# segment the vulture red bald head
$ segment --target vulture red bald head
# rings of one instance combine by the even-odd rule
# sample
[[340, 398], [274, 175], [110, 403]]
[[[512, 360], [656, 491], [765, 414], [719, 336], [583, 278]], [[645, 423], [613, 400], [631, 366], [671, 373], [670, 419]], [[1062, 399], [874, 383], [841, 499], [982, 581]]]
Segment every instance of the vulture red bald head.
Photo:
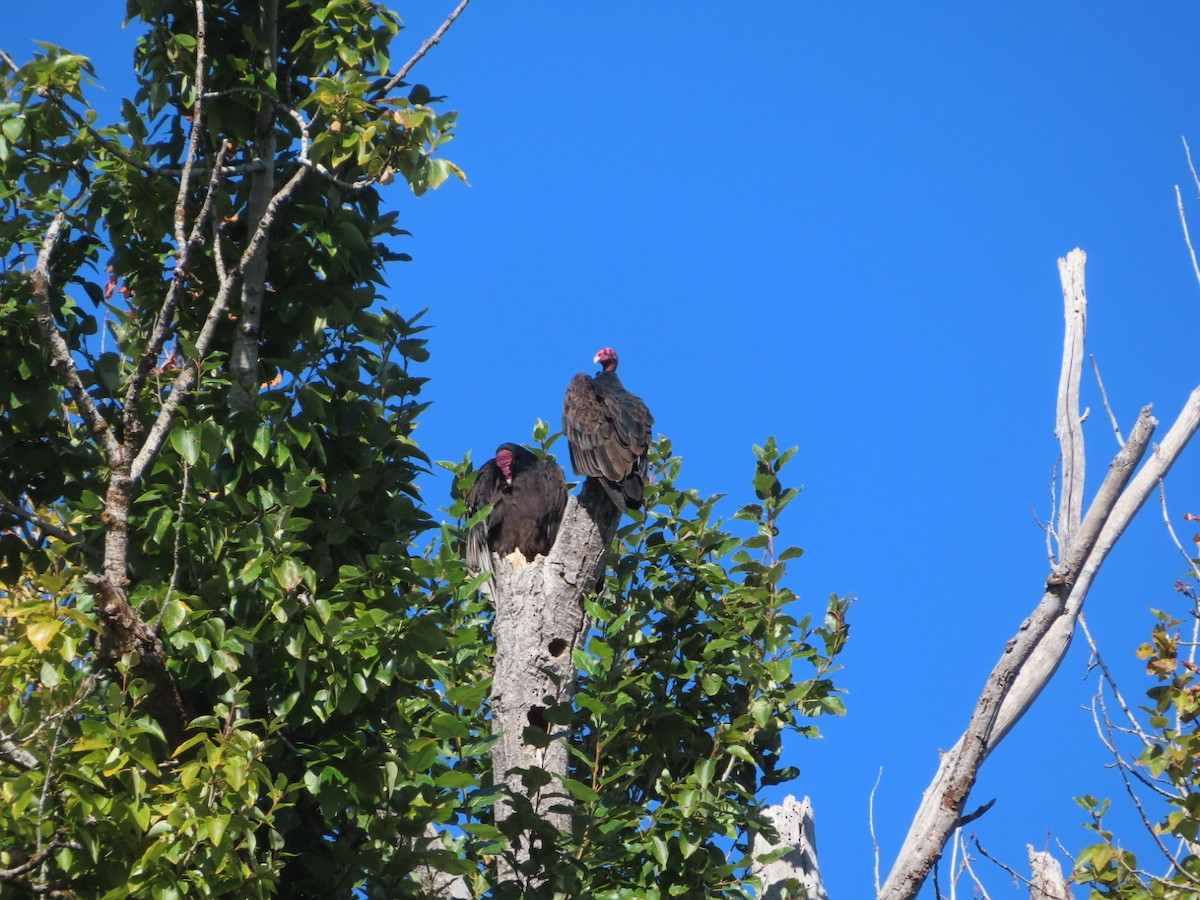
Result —
[[568, 441], [572, 466], [577, 474], [597, 478], [617, 509], [636, 509], [642, 505], [647, 464], [647, 453], [652, 437], [653, 418], [643, 400], [625, 389], [617, 375], [618, 357], [614, 348], [606, 347], [598, 351], [593, 360], [602, 368], [593, 377], [580, 372], [569, 383], [564, 402], [563, 429]]
[[472, 572], [491, 571], [491, 552], [505, 557], [518, 549], [529, 562], [539, 555], [547, 555], [553, 546], [566, 504], [567, 488], [563, 470], [553, 461], [539, 458], [526, 448], [514, 443], [504, 443], [497, 448], [495, 456], [481, 467], [467, 499], [468, 512], [472, 515], [489, 506], [493, 507], [486, 519], [476, 524], [468, 534], [466, 552], [467, 563]]

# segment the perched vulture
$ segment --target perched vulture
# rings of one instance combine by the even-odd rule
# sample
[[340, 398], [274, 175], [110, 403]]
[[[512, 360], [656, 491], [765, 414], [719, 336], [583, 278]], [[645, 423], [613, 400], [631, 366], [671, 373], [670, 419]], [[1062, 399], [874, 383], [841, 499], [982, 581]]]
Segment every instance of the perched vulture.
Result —
[[568, 441], [572, 466], [577, 474], [597, 478], [618, 509], [636, 509], [642, 505], [647, 462], [646, 454], [651, 441], [653, 418], [643, 400], [625, 389], [617, 375], [618, 357], [613, 348], [602, 348], [593, 359], [602, 368], [594, 377], [583, 373], [575, 375], [569, 383], [564, 402], [563, 429]]
[[516, 444], [504, 442], [497, 450], [494, 458], [481, 467], [467, 499], [468, 510], [471, 515], [490, 505], [494, 506], [491, 513], [471, 529], [467, 539], [466, 556], [469, 568], [474, 572], [491, 571], [490, 553], [506, 556], [519, 549], [526, 561], [532, 561], [536, 555], [547, 555], [554, 544], [566, 503], [567, 489], [563, 470], [552, 460], [540, 460], [530, 451]]

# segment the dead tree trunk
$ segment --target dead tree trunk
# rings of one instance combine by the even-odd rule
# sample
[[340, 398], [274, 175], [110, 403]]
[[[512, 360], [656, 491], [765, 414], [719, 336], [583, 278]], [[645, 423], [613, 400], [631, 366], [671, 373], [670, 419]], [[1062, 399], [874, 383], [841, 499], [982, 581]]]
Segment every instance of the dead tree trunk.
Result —
[[829, 900], [821, 877], [817, 857], [814, 815], [810, 799], [806, 797], [799, 801], [789, 794], [782, 803], [767, 808], [767, 813], [772, 819], [779, 834], [779, 842], [770, 842], [760, 834], [754, 834], [751, 844], [752, 853], [757, 858], [786, 845], [791, 848], [788, 853], [773, 862], [765, 864], [756, 863], [752, 871], [762, 881], [761, 900], [785, 900], [798, 894], [788, 888], [789, 882], [795, 881], [806, 900]]
[[[536, 558], [532, 563], [514, 565], [512, 559], [493, 556], [492, 601], [494, 605], [495, 665], [491, 698], [493, 733], [500, 736], [491, 753], [496, 784], [505, 783], [514, 796], [527, 796], [534, 815], [560, 830], [569, 830], [571, 823], [563, 791], [554, 784], [567, 774], [567, 730], [546, 720], [548, 708], [570, 702], [577, 683], [573, 651], [582, 648], [590, 623], [583, 609], [582, 595], [595, 590], [603, 576], [606, 553], [615, 535], [620, 516], [600, 487], [589, 478], [580, 494], [569, 498], [557, 538], [549, 556]], [[530, 792], [523, 784], [520, 769], [538, 768], [551, 776], [551, 782]], [[527, 834], [513, 852], [517, 864], [529, 858], [531, 835]], [[513, 815], [513, 806], [501, 801], [495, 813], [498, 824]], [[526, 742], [526, 728], [540, 732], [532, 742]]]
[[1066, 332], [1056, 431], [1062, 448], [1062, 504], [1056, 529], [1058, 559], [1047, 579], [1042, 600], [1009, 641], [987, 681], [964, 735], [943, 757], [933, 781], [926, 791], [908, 834], [879, 896], [888, 900], [908, 900], [915, 897], [951, 835], [964, 816], [964, 810], [982, 763], [1039, 695], [1065, 656], [1086, 595], [1103, 561], [1157, 484], [1162, 480], [1200, 425], [1200, 386], [1195, 389], [1161, 444], [1155, 448], [1136, 476], [1132, 474], [1145, 455], [1157, 422], [1144, 407], [1129, 439], [1110, 464], [1109, 471], [1086, 515], [1082, 515], [1084, 480], [1084, 448], [1078, 399], [1086, 317], [1084, 282], [1085, 253], [1077, 249], [1059, 262], [1066, 313]]

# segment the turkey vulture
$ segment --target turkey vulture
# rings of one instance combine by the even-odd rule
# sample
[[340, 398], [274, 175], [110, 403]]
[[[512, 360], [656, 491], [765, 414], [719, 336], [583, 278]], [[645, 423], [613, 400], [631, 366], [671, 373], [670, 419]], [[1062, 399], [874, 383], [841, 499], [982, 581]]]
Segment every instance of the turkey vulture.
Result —
[[625, 389], [617, 375], [618, 357], [613, 348], [602, 348], [593, 359], [602, 370], [592, 377], [582, 373], [575, 375], [569, 383], [564, 402], [563, 429], [568, 441], [573, 468], [577, 474], [596, 477], [618, 510], [639, 508], [642, 504], [647, 463], [646, 452], [651, 441], [653, 418], [643, 400]]
[[471, 529], [467, 537], [466, 558], [471, 572], [492, 571], [490, 553], [506, 556], [519, 549], [527, 562], [539, 555], [547, 555], [553, 546], [566, 503], [567, 489], [564, 474], [558, 464], [550, 460], [541, 460], [526, 448], [513, 443], [505, 443], [498, 447], [494, 458], [481, 467], [467, 499], [468, 510], [472, 515], [489, 505], [494, 506], [489, 515]]

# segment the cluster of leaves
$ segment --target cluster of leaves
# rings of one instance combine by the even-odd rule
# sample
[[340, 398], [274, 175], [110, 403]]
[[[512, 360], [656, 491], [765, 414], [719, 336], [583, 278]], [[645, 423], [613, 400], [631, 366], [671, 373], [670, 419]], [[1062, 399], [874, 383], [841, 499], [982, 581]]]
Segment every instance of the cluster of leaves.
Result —
[[[1142, 708], [1146, 716], [1145, 724], [1136, 728], [1141, 748], [1136, 758], [1122, 764], [1139, 781], [1153, 788], [1158, 799], [1143, 801], [1143, 817], [1152, 815], [1150, 804], [1165, 809], [1161, 820], [1153, 825], [1151, 837], [1157, 845], [1166, 869], [1164, 875], [1151, 874], [1132, 851], [1122, 846], [1103, 821], [1111, 801], [1088, 796], [1076, 799], [1092, 818], [1087, 827], [1099, 837], [1099, 842], [1085, 848], [1077, 859], [1073, 880], [1091, 886], [1092, 896], [1122, 898], [1177, 900], [1194, 897], [1200, 885], [1200, 674], [1200, 667], [1193, 660], [1195, 644], [1185, 641], [1180, 632], [1182, 622], [1161, 611], [1156, 611], [1150, 641], [1138, 648], [1137, 656], [1145, 661], [1147, 674], [1157, 683], [1147, 691], [1148, 705]], [[1182, 581], [1177, 587], [1195, 603], [1195, 593]]]
[[[760, 790], [798, 778], [798, 769], [780, 764], [785, 734], [817, 735], [816, 717], [845, 712], [832, 676], [848, 633], [849, 599], [833, 596], [820, 623], [792, 618], [801, 601], [783, 584], [787, 561], [802, 554], [797, 547], [775, 552], [778, 516], [800, 491], [783, 487], [778, 474], [796, 450], [780, 451], [773, 439], [756, 449], [755, 502], [743, 506], [733, 517], [751, 524], [735, 535], [715, 515], [720, 496], [704, 498], [678, 485], [682, 464], [665, 438], [651, 447], [651, 473], [644, 512], [633, 513], [618, 535], [612, 569], [600, 594], [585, 604], [594, 625], [585, 650], [575, 651], [581, 679], [572, 703], [546, 709], [546, 721], [571, 729], [571, 766], [562, 798], [576, 825], [571, 835], [553, 833], [516, 797], [517, 813], [498, 828], [484, 816], [477, 822], [459, 822], [465, 836], [454, 845], [466, 856], [479, 860], [502, 852], [525, 832], [541, 838], [524, 875], [543, 882], [538, 895], [624, 898], [754, 896], [749, 842], [755, 832], [775, 834], [763, 812]], [[557, 790], [546, 773], [533, 768], [522, 773], [526, 791]], [[469, 789], [490, 807], [498, 799], [482, 772]], [[552, 739], [537, 726], [526, 729], [524, 741], [535, 744]], [[512, 884], [491, 885], [499, 896], [509, 896]]]

